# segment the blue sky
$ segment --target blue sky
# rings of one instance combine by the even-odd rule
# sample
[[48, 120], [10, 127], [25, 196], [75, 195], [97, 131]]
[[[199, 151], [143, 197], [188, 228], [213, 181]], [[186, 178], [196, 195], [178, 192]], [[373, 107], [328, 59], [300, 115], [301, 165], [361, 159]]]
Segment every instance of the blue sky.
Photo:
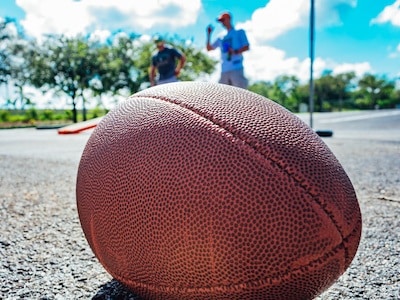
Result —
[[[192, 40], [195, 45], [204, 49], [206, 26], [211, 23], [216, 29], [213, 37], [223, 33], [223, 28], [215, 20], [220, 12], [228, 10], [232, 13], [235, 26], [246, 30], [251, 46], [250, 51], [245, 54], [245, 72], [250, 81], [263, 80], [272, 80], [277, 76], [282, 74], [295, 75], [305, 82], [309, 76], [309, 14], [310, 0], [252, 0], [248, 1], [216, 0], [147, 0], [143, 1], [109, 0], [0, 0], [0, 17], [12, 17], [17, 19], [28, 34], [39, 39], [43, 33], [60, 33], [71, 35], [82, 33], [91, 33], [103, 37], [119, 29], [140, 34], [146, 39], [157, 33], [175, 35]], [[400, 0], [315, 0], [316, 13], [315, 58], [315, 76], [319, 76], [324, 70], [332, 70], [335, 74], [354, 70], [360, 77], [365, 73], [380, 75], [393, 79], [400, 77]], [[218, 71], [207, 80], [216, 81], [218, 77]], [[219, 51], [211, 51], [209, 55], [219, 58]]]

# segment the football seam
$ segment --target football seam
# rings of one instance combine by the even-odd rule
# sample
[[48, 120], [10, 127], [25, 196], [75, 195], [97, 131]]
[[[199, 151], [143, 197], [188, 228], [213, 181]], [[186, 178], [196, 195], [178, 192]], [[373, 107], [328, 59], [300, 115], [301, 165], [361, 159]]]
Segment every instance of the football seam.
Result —
[[[232, 285], [225, 285], [203, 288], [204, 287], [190, 288], [165, 287], [165, 289], [171, 289], [179, 291], [190, 290], [194, 292], [197, 290], [202, 291], [205, 289], [210, 289], [232, 287], [232, 291], [236, 290], [244, 285], [255, 288], [261, 286], [270, 281], [281, 279], [290, 274], [308, 267], [319, 261], [322, 258], [330, 254], [335, 252], [342, 247], [345, 253], [344, 258], [346, 263], [349, 259], [349, 254], [344, 242], [358, 229], [355, 226], [350, 233], [346, 237], [340, 229], [340, 227], [332, 214], [327, 211], [322, 203], [318, 199], [318, 194], [313, 195], [307, 187], [306, 185], [303, 185], [302, 181], [298, 180], [282, 165], [271, 157], [267, 157], [263, 154], [255, 147], [245, 139], [237, 132], [233, 132], [229, 130], [217, 119], [213, 118], [212, 114], [207, 114], [191, 106], [177, 100], [157, 95], [147, 95], [132, 95], [129, 99], [144, 99], [149, 98], [164, 101], [170, 104], [174, 104], [181, 108], [185, 109], [203, 118], [229, 133], [234, 137], [241, 141], [255, 152], [264, 158], [264, 159], [273, 163], [283, 172], [289, 177], [293, 179], [305, 192], [311, 196], [332, 222], [341, 237], [341, 242], [329, 252], [305, 265], [290, 270], [280, 277], [276, 277], [253, 281]], [[154, 286], [141, 283], [136, 283], [140, 286], [144, 286], [149, 287]], [[254, 285], [255, 282], [259, 283], [258, 285]]]
[[246, 281], [241, 283], [220, 285], [204, 287], [183, 287], [171, 286], [148, 284], [127, 279], [119, 276], [114, 277], [122, 282], [129, 282], [130, 285], [158, 292], [169, 292], [193, 294], [201, 294], [211, 292], [216, 292], [217, 289], [220, 292], [228, 292], [232, 293], [243, 290], [256, 290], [277, 281], [284, 281], [285, 279], [296, 278], [296, 274], [300, 274], [313, 265], [323, 265], [324, 261], [323, 258], [327, 258], [332, 256], [336, 253], [341, 250], [345, 251], [346, 247], [342, 243], [320, 257], [311, 261], [306, 265], [301, 266], [297, 268], [293, 268], [285, 272], [281, 272], [281, 276], [269, 277], [265, 277], [258, 280]]

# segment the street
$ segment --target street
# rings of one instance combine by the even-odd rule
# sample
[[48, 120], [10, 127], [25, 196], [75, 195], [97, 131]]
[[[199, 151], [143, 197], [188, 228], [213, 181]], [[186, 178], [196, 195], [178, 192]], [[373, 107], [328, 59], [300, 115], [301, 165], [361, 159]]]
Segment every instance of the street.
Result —
[[[70, 135], [59, 135], [55, 129], [42, 129], [29, 128], [0, 130], [0, 247], [0, 299], [116, 299], [138, 300], [139, 298], [126, 290], [107, 273], [94, 256], [82, 232], [76, 208], [76, 178], [80, 157], [92, 130]], [[363, 223], [362, 239], [356, 256], [350, 266], [334, 285], [316, 299], [320, 300], [335, 299], [399, 299], [400, 293], [399, 285], [400, 247], [399, 219], [400, 209], [400, 110], [376, 110], [370, 111], [334, 113], [314, 113], [314, 130], [333, 130], [333, 137], [322, 138], [343, 166], [354, 186], [362, 213]], [[309, 114], [302, 114], [298, 116], [308, 124]]]
[[[61, 135], [57, 134], [57, 130], [49, 129], [38, 130], [34, 128], [27, 128], [25, 129], [20, 129], [0, 130], [0, 154], [31, 157], [30, 156], [46, 159], [71, 159], [78, 161], [92, 130], [85, 131], [79, 134], [65, 135]], [[333, 138], [356, 139], [365, 139], [382, 140], [396, 142], [400, 142], [400, 110], [375, 110], [371, 111], [344, 112], [326, 113], [313, 113], [314, 130], [333, 130]], [[305, 123], [309, 124], [309, 113], [297, 114]]]

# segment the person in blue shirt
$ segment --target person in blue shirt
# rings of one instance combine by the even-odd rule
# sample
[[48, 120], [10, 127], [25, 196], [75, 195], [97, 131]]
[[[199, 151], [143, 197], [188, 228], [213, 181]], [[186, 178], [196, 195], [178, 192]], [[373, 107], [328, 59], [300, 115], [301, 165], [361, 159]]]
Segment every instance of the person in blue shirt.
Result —
[[[158, 51], [152, 56], [151, 61], [150, 72], [149, 77], [151, 86], [153, 86], [173, 82], [177, 82], [180, 71], [184, 67], [186, 59], [184, 54], [177, 50], [177, 49], [166, 46], [163, 37], [156, 37], [154, 40]], [[156, 82], [156, 76], [158, 72], [158, 79]]]
[[210, 42], [213, 29], [211, 25], [207, 27], [207, 42], [206, 47], [208, 51], [220, 48], [221, 52], [221, 75], [219, 83], [231, 85], [247, 89], [248, 81], [244, 75], [243, 58], [242, 53], [249, 50], [249, 44], [246, 33], [243, 29], [236, 30], [232, 24], [232, 18], [230, 12], [224, 12], [216, 19], [227, 29], [226, 35], [217, 39], [212, 43]]

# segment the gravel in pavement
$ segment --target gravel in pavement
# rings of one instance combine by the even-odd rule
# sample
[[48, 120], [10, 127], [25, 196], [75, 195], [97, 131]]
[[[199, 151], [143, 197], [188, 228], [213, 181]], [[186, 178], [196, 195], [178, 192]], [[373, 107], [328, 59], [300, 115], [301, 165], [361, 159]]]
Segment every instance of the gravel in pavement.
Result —
[[[39, 156], [21, 155], [0, 153], [0, 299], [140, 299], [127, 291], [106, 272], [98, 262], [91, 251], [83, 235], [76, 210], [75, 187], [77, 169], [79, 161], [75, 159], [44, 158]], [[348, 270], [341, 276], [337, 282], [317, 299], [400, 299], [400, 175], [400, 142], [362, 139], [345, 139], [332, 137], [324, 139], [343, 165], [355, 187], [363, 215], [363, 227], [362, 240], [357, 254]]]

